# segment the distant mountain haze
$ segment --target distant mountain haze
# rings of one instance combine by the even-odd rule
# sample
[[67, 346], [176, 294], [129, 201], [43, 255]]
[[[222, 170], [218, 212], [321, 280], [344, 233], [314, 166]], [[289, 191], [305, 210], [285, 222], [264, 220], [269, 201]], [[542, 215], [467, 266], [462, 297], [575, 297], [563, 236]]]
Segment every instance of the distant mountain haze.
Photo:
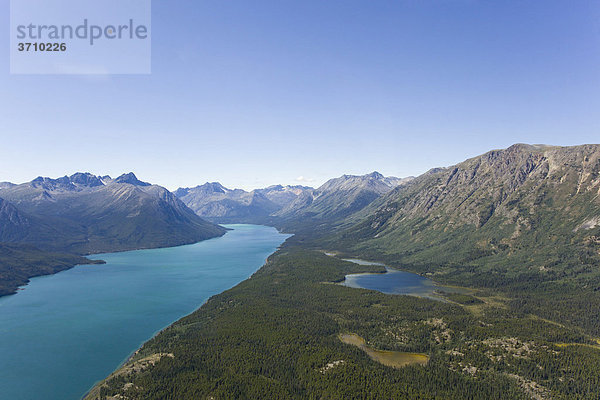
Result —
[[406, 184], [411, 181], [413, 177], [402, 178], [386, 177], [377, 172], [359, 176], [351, 175], [344, 175], [338, 178], [331, 179], [317, 189], [308, 190], [302, 193], [292, 202], [274, 214], [278, 219], [277, 224], [284, 229], [292, 231], [307, 228], [314, 229], [315, 225], [342, 223], [345, 218], [361, 210], [383, 195], [398, 187]]
[[492, 151], [449, 167], [435, 168], [416, 178], [386, 177], [376, 172], [360, 176], [346, 175], [328, 181], [318, 188], [277, 185], [251, 191], [227, 188], [215, 181], [191, 188], [181, 188], [172, 193], [162, 187], [141, 181], [132, 172], [115, 178], [82, 173], [56, 179], [40, 177], [21, 185], [0, 183], [0, 242], [32, 244], [44, 250], [83, 254], [190, 243], [223, 234], [225, 230], [211, 222], [244, 222], [274, 225], [286, 231], [318, 238], [319, 245], [367, 256], [385, 253], [389, 263], [402, 265], [420, 273], [445, 274], [438, 279], [450, 283], [470, 282], [475, 286], [506, 285], [526, 279], [554, 280], [567, 276], [578, 282], [586, 276], [596, 274], [600, 254], [600, 144], [566, 147], [518, 144], [505, 149]]
[[231, 222], [254, 222], [262, 223], [272, 214], [293, 201], [299, 196], [313, 188], [302, 186], [288, 186], [276, 185], [262, 189], [258, 189], [248, 192], [241, 189], [229, 189], [217, 182], [208, 182], [202, 185], [191, 188], [180, 188], [174, 192], [183, 202], [200, 216], [211, 221], [222, 223]]
[[398, 186], [410, 181], [413, 177], [405, 178], [386, 177], [376, 172], [361, 176], [345, 175], [339, 178], [329, 180], [323, 185], [316, 189], [304, 186], [289, 186], [275, 185], [262, 189], [257, 189], [249, 192], [239, 189], [229, 189], [217, 182], [209, 182], [193, 188], [181, 188], [174, 192], [184, 203], [202, 217], [211, 221], [220, 223], [231, 222], [245, 222], [275, 225], [282, 228], [289, 224], [297, 226], [294, 221], [299, 220], [306, 222], [312, 219], [342, 218], [363, 208], [377, 198]]

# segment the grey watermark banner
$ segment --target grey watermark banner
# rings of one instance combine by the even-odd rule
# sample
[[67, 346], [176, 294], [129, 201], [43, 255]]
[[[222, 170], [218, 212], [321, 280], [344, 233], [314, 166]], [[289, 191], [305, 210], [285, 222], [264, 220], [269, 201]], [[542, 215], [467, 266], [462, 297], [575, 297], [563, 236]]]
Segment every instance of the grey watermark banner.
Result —
[[151, 74], [151, 0], [11, 0], [10, 21], [10, 69], [13, 74]]

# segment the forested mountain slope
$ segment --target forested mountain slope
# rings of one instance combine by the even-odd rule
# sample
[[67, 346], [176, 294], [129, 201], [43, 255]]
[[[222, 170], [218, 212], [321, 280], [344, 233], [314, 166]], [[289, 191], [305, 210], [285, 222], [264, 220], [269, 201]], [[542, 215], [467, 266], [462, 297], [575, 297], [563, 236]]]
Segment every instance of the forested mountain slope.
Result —
[[543, 275], [559, 274], [555, 266], [564, 258], [560, 254], [572, 254], [575, 249], [579, 257], [571, 262], [573, 268], [592, 261], [600, 249], [597, 237], [600, 232], [600, 145], [591, 145], [565, 148], [540, 146], [515, 145], [505, 150], [493, 151], [448, 168], [425, 174], [386, 195], [369, 213], [361, 223], [344, 232], [339, 238], [353, 242], [357, 249], [375, 246], [410, 263], [477, 263], [494, 268], [508, 263], [525, 263], [529, 269]]
[[0, 296], [14, 294], [19, 286], [26, 284], [30, 278], [34, 276], [47, 275], [62, 271], [70, 268], [78, 264], [95, 264], [104, 263], [101, 261], [95, 261], [79, 256], [63, 253], [55, 253], [43, 251], [29, 245], [0, 243]]

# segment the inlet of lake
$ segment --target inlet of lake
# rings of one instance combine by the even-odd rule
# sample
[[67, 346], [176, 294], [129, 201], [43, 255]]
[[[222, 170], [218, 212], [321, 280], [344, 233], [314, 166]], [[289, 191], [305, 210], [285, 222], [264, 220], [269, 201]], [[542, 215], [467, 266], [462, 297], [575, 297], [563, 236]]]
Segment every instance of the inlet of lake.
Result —
[[196, 309], [211, 296], [230, 288], [252, 275], [289, 235], [280, 234], [274, 228], [254, 225], [227, 225], [232, 229], [225, 236], [186, 246], [95, 255], [89, 258], [106, 260], [107, 264], [78, 266], [54, 275], [35, 278], [17, 294], [0, 298], [0, 398], [26, 400], [78, 400], [97, 382], [110, 374], [138, 348], [160, 330]]

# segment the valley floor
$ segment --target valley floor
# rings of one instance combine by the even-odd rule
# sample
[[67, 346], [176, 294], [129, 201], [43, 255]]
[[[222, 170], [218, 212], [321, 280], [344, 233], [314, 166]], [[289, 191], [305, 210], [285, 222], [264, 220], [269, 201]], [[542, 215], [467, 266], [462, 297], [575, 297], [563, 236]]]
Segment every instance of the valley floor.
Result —
[[[96, 387], [85, 399], [353, 399], [597, 399], [600, 395], [600, 353], [593, 338], [581, 330], [511, 310], [500, 295], [450, 295], [449, 303], [408, 296], [386, 295], [377, 292], [321, 283], [340, 281], [346, 274], [376, 271], [379, 267], [349, 263], [319, 252], [298, 248], [288, 242], [251, 278], [231, 289], [212, 298], [196, 312], [180, 320], [145, 344], [127, 364]], [[391, 366], [384, 365], [365, 350], [428, 357], [427, 361]], [[351, 333], [353, 344], [344, 343], [340, 338]]]

